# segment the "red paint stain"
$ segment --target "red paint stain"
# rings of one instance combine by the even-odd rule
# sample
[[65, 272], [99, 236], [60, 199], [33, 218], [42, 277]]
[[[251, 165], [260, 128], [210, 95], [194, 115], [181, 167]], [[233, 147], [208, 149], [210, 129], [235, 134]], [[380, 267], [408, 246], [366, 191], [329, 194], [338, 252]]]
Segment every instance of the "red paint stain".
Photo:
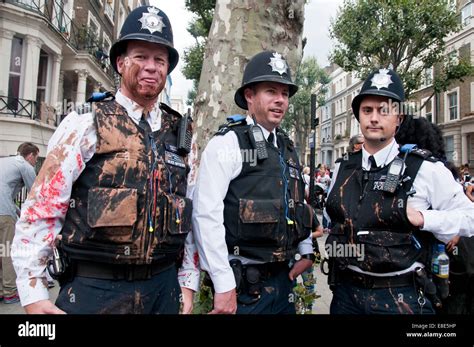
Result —
[[63, 216], [67, 211], [69, 205], [68, 202], [58, 202], [58, 200], [64, 187], [65, 183], [63, 172], [60, 169], [53, 177], [50, 182], [42, 182], [40, 190], [34, 190], [32, 198], [34, 204], [25, 210], [25, 219], [27, 223], [33, 223], [39, 220], [45, 220], [49, 230], [54, 229], [56, 218], [59, 216]]
[[193, 257], [193, 261], [196, 268], [199, 266], [199, 257], [198, 252], [194, 252]]
[[77, 164], [79, 169], [82, 169], [83, 165], [84, 165], [80, 154], [77, 154], [76, 157]]

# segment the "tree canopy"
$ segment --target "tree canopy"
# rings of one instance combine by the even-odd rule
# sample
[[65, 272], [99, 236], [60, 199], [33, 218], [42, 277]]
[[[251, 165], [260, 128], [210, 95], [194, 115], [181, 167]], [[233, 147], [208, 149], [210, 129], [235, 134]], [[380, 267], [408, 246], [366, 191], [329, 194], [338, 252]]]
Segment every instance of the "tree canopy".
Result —
[[335, 20], [331, 21], [330, 36], [338, 42], [330, 56], [331, 61], [337, 64], [347, 71], [356, 71], [361, 78], [367, 76], [369, 72], [375, 68], [392, 66], [403, 80], [407, 99], [414, 90], [419, 89], [423, 80], [424, 70], [434, 67], [437, 72], [433, 81], [434, 93], [446, 90], [451, 83], [473, 74], [473, 68], [470, 62], [470, 53], [467, 58], [461, 55], [454, 61], [446, 51], [446, 38], [461, 29], [461, 24], [455, 10], [449, 6], [446, 0], [422, 0], [418, 1], [406, 0], [345, 0]]

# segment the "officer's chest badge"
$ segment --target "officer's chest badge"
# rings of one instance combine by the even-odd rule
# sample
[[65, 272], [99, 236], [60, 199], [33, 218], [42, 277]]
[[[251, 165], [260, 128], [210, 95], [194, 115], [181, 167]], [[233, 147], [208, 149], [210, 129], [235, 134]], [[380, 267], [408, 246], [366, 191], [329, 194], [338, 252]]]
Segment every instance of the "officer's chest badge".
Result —
[[139, 20], [142, 24], [142, 25], [141, 29], [145, 29], [149, 30], [152, 35], [155, 31], [162, 32], [163, 27], [167, 27], [166, 26], [163, 22], [162, 17], [158, 15], [159, 11], [161, 11], [157, 8], [153, 7], [147, 7], [148, 11], [147, 13], [143, 13], [141, 18]]
[[288, 68], [288, 66], [286, 62], [279, 53], [273, 53], [273, 58], [270, 58], [270, 62], [268, 63], [272, 68], [272, 72], [275, 71], [282, 75], [287, 72]]
[[393, 81], [391, 80], [391, 76], [387, 73], [389, 73], [389, 69], [379, 69], [379, 72], [375, 74], [371, 80], [372, 84], [371, 86], [375, 86], [378, 89], [384, 88], [388, 88], [391, 83], [392, 85]]

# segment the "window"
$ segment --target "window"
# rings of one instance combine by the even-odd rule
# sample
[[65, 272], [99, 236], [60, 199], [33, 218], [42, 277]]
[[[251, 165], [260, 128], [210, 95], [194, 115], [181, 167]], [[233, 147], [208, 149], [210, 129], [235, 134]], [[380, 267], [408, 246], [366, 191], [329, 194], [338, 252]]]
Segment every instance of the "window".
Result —
[[448, 108], [449, 120], [454, 120], [458, 119], [458, 95], [457, 91], [456, 91], [448, 94], [447, 93], [448, 104]]
[[448, 5], [448, 9], [450, 9], [450, 10], [455, 12], [456, 10], [456, 0], [448, 0], [447, 5]]
[[105, 15], [109, 18], [112, 24], [114, 24], [114, 14], [115, 0], [106, 0], [104, 11]]
[[21, 78], [22, 62], [23, 42], [23, 38], [13, 37], [12, 42], [11, 56], [8, 89], [8, 107], [13, 110], [17, 110], [20, 87]]
[[90, 34], [93, 35], [93, 39], [97, 39], [98, 38], [100, 33], [99, 30], [99, 24], [97, 20], [92, 14], [90, 11], [88, 14], [88, 26]]
[[48, 70], [48, 54], [43, 50], [40, 51], [40, 56], [38, 72], [38, 79], [36, 99], [38, 105], [42, 102], [46, 102], [46, 97]]
[[457, 65], [459, 61], [458, 57], [458, 53], [457, 50], [453, 49], [448, 53], [448, 59], [451, 64], [456, 65]]
[[472, 13], [472, 8], [471, 3], [469, 3], [461, 9], [461, 22], [463, 26], [470, 24], [471, 17]]
[[[421, 116], [426, 118], [429, 122], [433, 123], [433, 113], [432, 115], [433, 105], [434, 100], [432, 97], [426, 104], [424, 108], [421, 111]], [[427, 98], [423, 98], [425, 99], [421, 99], [421, 105], [422, 105], [426, 102]]]
[[452, 136], [448, 136], [444, 138], [445, 140], [445, 148], [446, 156], [448, 161], [454, 161], [454, 137]]
[[124, 22], [126, 13], [125, 14], [125, 10], [121, 3], [118, 4], [120, 4], [119, 11], [119, 17], [118, 24], [116, 32], [116, 38], [118, 38], [119, 34]]
[[428, 68], [423, 71], [423, 81], [422, 83], [424, 86], [428, 86], [432, 84], [433, 82], [433, 68]]
[[105, 31], [104, 30], [103, 37], [102, 50], [99, 52], [97, 57], [103, 68], [107, 66], [108, 66], [109, 62], [108, 56], [110, 49], [111, 45], [111, 41], [105, 33]]

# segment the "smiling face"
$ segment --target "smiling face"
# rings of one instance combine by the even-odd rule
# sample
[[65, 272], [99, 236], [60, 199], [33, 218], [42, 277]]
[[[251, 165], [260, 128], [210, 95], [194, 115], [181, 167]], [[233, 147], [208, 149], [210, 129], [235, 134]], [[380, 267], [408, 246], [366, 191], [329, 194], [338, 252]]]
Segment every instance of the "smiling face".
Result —
[[399, 108], [397, 102], [390, 102], [389, 98], [380, 96], [367, 95], [361, 102], [359, 110], [359, 115], [360, 127], [365, 139], [364, 147], [368, 152], [372, 154], [390, 144], [396, 132], [397, 127], [400, 125], [402, 117], [399, 114]]
[[269, 131], [273, 131], [281, 123], [288, 108], [289, 100], [289, 89], [287, 85], [274, 82], [262, 82], [245, 89], [244, 93], [248, 106], [249, 114], [254, 114], [257, 122]]
[[142, 41], [130, 41], [127, 46], [127, 52], [117, 58], [117, 68], [122, 77], [121, 91], [124, 95], [145, 107], [152, 105], [156, 102], [158, 96], [165, 86], [167, 73], [169, 65], [167, 48], [161, 45]]

